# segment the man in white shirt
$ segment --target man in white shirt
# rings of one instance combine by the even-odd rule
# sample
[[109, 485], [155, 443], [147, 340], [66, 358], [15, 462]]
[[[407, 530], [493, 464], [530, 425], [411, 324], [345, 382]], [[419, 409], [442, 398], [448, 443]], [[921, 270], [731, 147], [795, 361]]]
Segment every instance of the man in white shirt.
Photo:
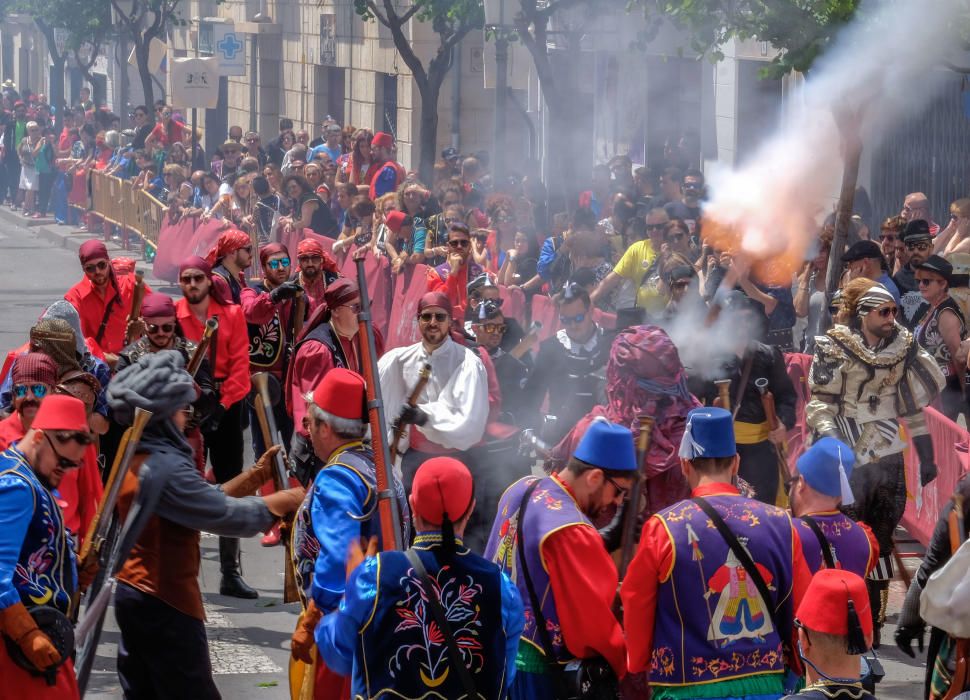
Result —
[[[452, 321], [452, 307], [447, 295], [442, 292], [428, 292], [418, 303], [418, 323], [422, 338], [417, 344], [390, 350], [379, 361], [379, 375], [383, 400], [389, 415], [396, 416], [395, 423], [411, 425], [398, 446], [402, 481], [408, 493], [418, 466], [432, 456], [447, 454], [469, 464], [464, 452], [479, 442], [484, 434], [489, 412], [488, 385], [485, 367], [476, 353], [457, 343], [450, 336]], [[414, 407], [407, 405], [408, 398], [418, 382], [421, 369], [427, 363], [431, 365], [430, 379]]]

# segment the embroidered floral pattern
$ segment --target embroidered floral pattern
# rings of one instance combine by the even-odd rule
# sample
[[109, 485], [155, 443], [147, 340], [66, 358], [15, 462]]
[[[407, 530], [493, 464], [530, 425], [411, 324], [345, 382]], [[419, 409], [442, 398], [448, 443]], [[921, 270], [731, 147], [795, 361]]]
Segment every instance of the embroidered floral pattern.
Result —
[[[396, 604], [395, 612], [400, 620], [394, 630], [396, 634], [401, 634], [408, 641], [399, 647], [388, 662], [388, 670], [394, 678], [406, 663], [419, 663], [421, 680], [429, 687], [440, 685], [449, 671], [450, 662], [445, 638], [428, 607], [428, 594], [415, 571], [409, 568], [406, 574], [399, 582], [404, 592], [404, 598]], [[482, 586], [466, 575], [461, 580], [451, 578], [450, 566], [444, 566], [434, 575], [430, 575], [433, 595], [439, 600], [465, 666], [473, 673], [479, 673], [484, 665], [483, 648], [480, 636], [482, 625], [479, 599], [483, 591]]]

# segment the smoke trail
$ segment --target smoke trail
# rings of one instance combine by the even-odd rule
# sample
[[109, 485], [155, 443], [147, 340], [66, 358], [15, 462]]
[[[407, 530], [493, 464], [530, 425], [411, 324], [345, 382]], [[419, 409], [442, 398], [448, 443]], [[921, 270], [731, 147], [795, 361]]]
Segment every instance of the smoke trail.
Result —
[[927, 3], [914, 0], [862, 4], [855, 21], [841, 33], [831, 48], [817, 61], [799, 95], [792, 115], [746, 164], [735, 170], [715, 167], [708, 177], [712, 198], [705, 210], [704, 234], [717, 248], [743, 251], [761, 264], [756, 268], [760, 278], [787, 285], [817, 236], [816, 222], [819, 214], [830, 211], [842, 172], [841, 137], [832, 112], [857, 115], [848, 121], [858, 128], [865, 148], [874, 148], [887, 129], [911, 112], [921, 108], [939, 86], [942, 71], [933, 69], [948, 53], [947, 37], [961, 10], [956, 0]]

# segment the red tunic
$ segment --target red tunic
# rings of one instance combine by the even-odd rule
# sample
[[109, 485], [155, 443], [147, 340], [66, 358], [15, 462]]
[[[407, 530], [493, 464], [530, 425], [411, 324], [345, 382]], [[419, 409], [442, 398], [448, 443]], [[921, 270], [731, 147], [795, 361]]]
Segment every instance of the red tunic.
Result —
[[0, 643], [0, 700], [22, 700], [26, 698], [33, 700], [73, 700], [80, 697], [72, 660], [68, 659], [58, 668], [55, 687], [48, 686], [44, 677], [34, 675], [14, 663], [6, 652], [6, 643]]
[[[208, 318], [217, 317], [219, 324], [215, 351], [216, 363], [212, 369], [213, 377], [217, 382], [221, 382], [220, 403], [227, 408], [244, 399], [250, 391], [249, 354], [248, 333], [242, 310], [239, 306], [233, 305], [223, 306], [210, 297], [207, 312]], [[186, 299], [182, 298], [176, 302], [176, 315], [186, 338], [196, 344], [200, 341], [203, 333], [204, 325], [193, 313]], [[208, 357], [212, 360], [213, 352], [211, 344]]]
[[7, 418], [0, 421], [0, 451], [5, 450], [22, 438], [26, 432], [22, 424], [19, 413], [14, 411]]
[[[618, 582], [616, 566], [605, 548], [598, 532], [590, 526], [572, 526], [563, 528], [548, 535], [541, 544], [541, 554], [547, 568], [554, 598], [558, 601], [570, 601], [569, 605], [557, 605], [556, 609], [566, 647], [576, 658], [588, 658], [599, 654], [608, 661], [620, 678], [626, 673], [626, 650], [623, 631], [612, 610]], [[573, 496], [571, 489], [560, 480], [557, 475], [552, 475]]]
[[57, 489], [56, 499], [63, 513], [65, 526], [75, 534], [78, 548], [82, 545], [103, 493], [103, 486], [98, 466], [98, 452], [94, 445], [89, 445], [85, 452], [83, 464], [77, 469], [68, 469]]
[[[674, 565], [674, 547], [669, 533], [660, 517], [650, 517], [645, 522], [637, 552], [630, 564], [621, 591], [624, 614], [624, 627], [627, 633], [628, 669], [631, 673], [637, 673], [650, 668], [659, 583], [667, 581], [672, 572]], [[798, 606], [811, 579], [811, 574], [805, 562], [801, 548], [795, 539], [792, 561], [792, 592], [794, 608]], [[709, 483], [693, 489], [691, 496], [739, 495], [737, 489], [727, 483]]]
[[[99, 293], [89, 279], [85, 277], [68, 291], [64, 298], [76, 308], [80, 316], [82, 332], [87, 337], [92, 337], [104, 352], [116, 354], [123, 349], [128, 316], [130, 312], [135, 283], [134, 275], [115, 276], [117, 290], [109, 283], [104, 297]], [[102, 338], [97, 336], [108, 304], [113, 304], [108, 315], [108, 319]], [[146, 283], [145, 288], [146, 295], [153, 291]], [[111, 302], [118, 297], [119, 292], [121, 297], [116, 301]]]
[[463, 319], [467, 300], [468, 270], [468, 263], [461, 266], [457, 273], [449, 274], [444, 280], [435, 268], [428, 268], [427, 273], [427, 292], [442, 291], [447, 295], [452, 305], [452, 319]]

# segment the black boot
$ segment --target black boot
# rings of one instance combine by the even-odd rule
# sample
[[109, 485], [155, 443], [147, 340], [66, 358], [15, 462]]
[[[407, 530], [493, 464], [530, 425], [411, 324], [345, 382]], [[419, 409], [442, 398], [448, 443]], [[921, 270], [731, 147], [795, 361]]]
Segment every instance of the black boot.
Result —
[[888, 587], [889, 581], [885, 580], [880, 580], [866, 579], [870, 602], [870, 608], [872, 612], [873, 624], [873, 648], [877, 650], [881, 647], [881, 631], [882, 627], [885, 622], [886, 608], [888, 600]]
[[220, 594], [244, 599], [258, 599], [258, 592], [244, 582], [240, 573], [240, 544], [237, 538], [219, 537], [220, 566], [222, 575], [220, 587]]

